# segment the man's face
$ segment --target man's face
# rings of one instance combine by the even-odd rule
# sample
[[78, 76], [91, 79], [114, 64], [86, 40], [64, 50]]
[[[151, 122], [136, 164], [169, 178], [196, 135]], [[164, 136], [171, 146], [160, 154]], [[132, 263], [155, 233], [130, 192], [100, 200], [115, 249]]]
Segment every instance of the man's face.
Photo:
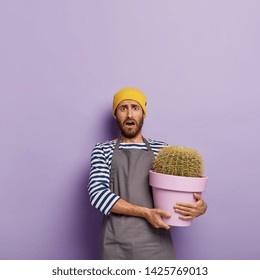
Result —
[[132, 138], [136, 137], [141, 131], [143, 123], [144, 117], [143, 111], [141, 107], [138, 102], [131, 100], [125, 100], [118, 104], [115, 114], [115, 117], [117, 121], [117, 123], [123, 136], [131, 139]]

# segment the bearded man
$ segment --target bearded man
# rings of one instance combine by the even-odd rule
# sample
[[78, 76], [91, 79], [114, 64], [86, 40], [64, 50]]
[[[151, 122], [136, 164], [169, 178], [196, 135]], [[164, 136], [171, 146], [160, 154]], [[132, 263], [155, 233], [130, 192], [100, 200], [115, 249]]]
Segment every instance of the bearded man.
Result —
[[[117, 139], [97, 144], [93, 150], [91, 158], [91, 168], [88, 188], [91, 204], [104, 214], [101, 237], [101, 259], [120, 259], [124, 260], [131, 259], [175, 259], [175, 255], [174, 248], [169, 230], [170, 226], [163, 221], [162, 217], [170, 217], [171, 213], [158, 208], [154, 208], [153, 203], [152, 192], [148, 182], [148, 175], [151, 168], [153, 159], [160, 149], [168, 145], [163, 142], [144, 138], [142, 134], [142, 128], [144, 119], [146, 115], [146, 96], [139, 90], [135, 88], [123, 88], [114, 95], [112, 113], [117, 123], [120, 130], [120, 137]], [[199, 194], [195, 194], [197, 202], [191, 205], [184, 203], [173, 205], [176, 212], [181, 214], [180, 219], [192, 219], [205, 213], [207, 206], [203, 199]]]

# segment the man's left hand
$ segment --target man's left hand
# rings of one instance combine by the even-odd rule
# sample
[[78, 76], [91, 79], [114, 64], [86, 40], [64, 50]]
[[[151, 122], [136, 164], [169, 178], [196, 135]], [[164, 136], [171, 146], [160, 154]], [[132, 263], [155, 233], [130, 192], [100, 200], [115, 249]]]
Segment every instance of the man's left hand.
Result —
[[194, 193], [194, 198], [195, 196], [196, 202], [194, 203], [176, 203], [176, 205], [174, 207], [175, 212], [181, 214], [181, 215], [179, 218], [183, 220], [190, 220], [201, 215], [205, 213], [207, 209], [207, 205], [204, 201], [201, 195], [197, 193]]

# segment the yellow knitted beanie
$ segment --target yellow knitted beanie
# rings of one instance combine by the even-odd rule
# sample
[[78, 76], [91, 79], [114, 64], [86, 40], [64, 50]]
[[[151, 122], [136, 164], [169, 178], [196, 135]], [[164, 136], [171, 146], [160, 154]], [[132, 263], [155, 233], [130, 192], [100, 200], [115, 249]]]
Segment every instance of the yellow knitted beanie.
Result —
[[114, 115], [115, 113], [115, 111], [120, 102], [121, 102], [124, 100], [133, 100], [139, 103], [143, 110], [144, 114], [145, 117], [146, 113], [146, 96], [139, 90], [135, 88], [133, 88], [127, 87], [129, 88], [124, 88], [119, 91], [114, 95], [113, 104], [112, 114]]

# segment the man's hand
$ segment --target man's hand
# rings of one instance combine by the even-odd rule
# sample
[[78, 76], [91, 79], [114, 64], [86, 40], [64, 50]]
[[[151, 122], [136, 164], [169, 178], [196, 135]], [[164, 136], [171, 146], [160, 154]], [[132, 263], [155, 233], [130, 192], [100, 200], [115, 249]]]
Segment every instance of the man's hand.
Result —
[[183, 220], [189, 220], [199, 216], [205, 213], [207, 209], [207, 205], [204, 201], [201, 195], [197, 193], [194, 193], [194, 198], [195, 196], [196, 202], [194, 203], [176, 203], [176, 205], [174, 207], [175, 212], [181, 214], [181, 215], [179, 218]]
[[154, 209], [147, 208], [147, 210], [144, 215], [144, 218], [151, 224], [156, 228], [163, 228], [167, 230], [170, 229], [170, 226], [165, 223], [162, 219], [162, 217], [167, 217], [168, 219], [171, 215], [171, 213], [166, 211], [160, 210], [162, 209], [152, 208]]

